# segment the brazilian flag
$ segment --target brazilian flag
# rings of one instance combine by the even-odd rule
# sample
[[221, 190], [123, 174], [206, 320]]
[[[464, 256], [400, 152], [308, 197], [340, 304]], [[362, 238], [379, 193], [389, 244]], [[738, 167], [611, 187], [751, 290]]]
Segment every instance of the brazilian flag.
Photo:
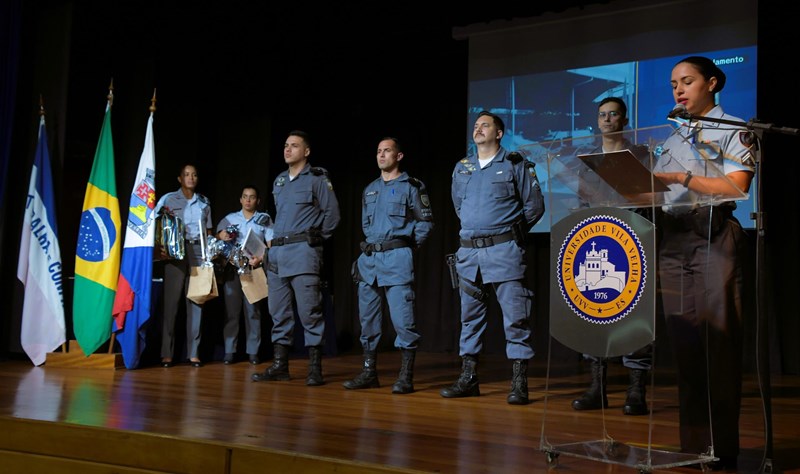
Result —
[[116, 188], [113, 145], [111, 129], [111, 98], [109, 98], [89, 180], [85, 195], [76, 252], [73, 310], [73, 327], [76, 340], [88, 357], [110, 338], [113, 306], [119, 276], [122, 241], [120, 211]]

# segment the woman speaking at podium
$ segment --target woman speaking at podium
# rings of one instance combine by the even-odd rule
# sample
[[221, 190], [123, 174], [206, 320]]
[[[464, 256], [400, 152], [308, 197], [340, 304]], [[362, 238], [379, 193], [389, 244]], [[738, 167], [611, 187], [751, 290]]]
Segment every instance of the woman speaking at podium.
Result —
[[[713, 455], [720, 459], [713, 468], [735, 470], [739, 451], [739, 416], [741, 401], [741, 384], [743, 260], [748, 247], [746, 234], [733, 214], [736, 198], [745, 198], [756, 168], [747, 131], [740, 126], [723, 125], [718, 120], [743, 123], [740, 119], [726, 114], [714, 98], [725, 86], [726, 76], [710, 58], [693, 56], [681, 60], [672, 68], [671, 81], [673, 96], [686, 120], [666, 142], [656, 165], [656, 176], [670, 187], [661, 216], [662, 237], [659, 242], [659, 273], [666, 326], [676, 359], [679, 397], [681, 451], [689, 453], [705, 453], [713, 445]], [[713, 206], [707, 202], [724, 202]]]

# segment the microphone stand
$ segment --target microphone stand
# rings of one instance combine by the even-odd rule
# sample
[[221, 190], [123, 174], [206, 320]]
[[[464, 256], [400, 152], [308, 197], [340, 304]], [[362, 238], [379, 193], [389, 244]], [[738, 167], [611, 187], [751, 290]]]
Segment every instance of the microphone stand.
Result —
[[[759, 472], [766, 473], [772, 473], [773, 440], [772, 421], [770, 371], [769, 355], [767, 349], [769, 340], [768, 327], [768, 318], [765, 307], [765, 287], [762, 265], [757, 273], [757, 284], [756, 352], [759, 387], [763, 397], [765, 432], [765, 452]], [[800, 135], [800, 128], [777, 127], [773, 124], [760, 122], [756, 119], [752, 119], [746, 122], [701, 116], [697, 116], [685, 112], [676, 115], [684, 120], [699, 121], [732, 125], [746, 128], [750, 134], [749, 143], [758, 145], [762, 142], [765, 132], [772, 132], [790, 135]], [[757, 233], [757, 243], [756, 256], [757, 262], [765, 262], [765, 245], [764, 241], [765, 233], [762, 187], [759, 180], [756, 180], [756, 211], [751, 214], [751, 218], [755, 220]], [[761, 176], [761, 165], [764, 153], [762, 146], [760, 156], [757, 152], [753, 154], [756, 167], [756, 176]]]

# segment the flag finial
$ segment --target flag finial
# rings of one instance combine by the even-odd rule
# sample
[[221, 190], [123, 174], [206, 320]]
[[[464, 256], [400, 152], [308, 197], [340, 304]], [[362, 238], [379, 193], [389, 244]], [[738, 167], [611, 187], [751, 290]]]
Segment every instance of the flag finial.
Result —
[[112, 76], [111, 81], [109, 87], [109, 92], [107, 96], [109, 106], [113, 105], [113, 96], [114, 98], [113, 91], [114, 88], [113, 83], [113, 78]]
[[156, 90], [154, 87], [154, 92], [151, 100], [151, 104], [149, 108], [149, 110], [152, 114], [153, 113], [156, 111]]
[[43, 97], [41, 93], [40, 92], [39, 99], [39, 114], [40, 116], [44, 116], [45, 115], [45, 111], [43, 103]]

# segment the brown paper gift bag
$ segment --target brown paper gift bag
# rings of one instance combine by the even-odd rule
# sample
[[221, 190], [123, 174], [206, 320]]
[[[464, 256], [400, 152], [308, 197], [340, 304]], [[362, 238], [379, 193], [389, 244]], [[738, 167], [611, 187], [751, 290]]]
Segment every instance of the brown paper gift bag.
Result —
[[192, 266], [190, 269], [190, 276], [187, 294], [187, 298], [200, 305], [218, 296], [218, 289], [213, 266]]
[[254, 304], [268, 296], [268, 286], [265, 273], [263, 267], [253, 268], [250, 273], [248, 273], [239, 275], [242, 289], [249, 303]]

